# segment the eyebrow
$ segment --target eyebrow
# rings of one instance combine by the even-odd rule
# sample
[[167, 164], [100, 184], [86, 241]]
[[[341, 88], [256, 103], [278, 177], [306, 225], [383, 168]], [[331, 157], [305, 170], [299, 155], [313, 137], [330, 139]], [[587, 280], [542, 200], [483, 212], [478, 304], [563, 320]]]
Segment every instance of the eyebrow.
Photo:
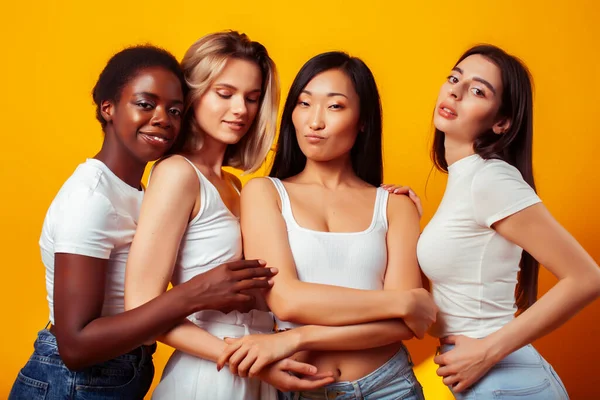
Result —
[[[158, 100], [159, 98], [160, 97], [155, 94], [150, 92], [137, 92], [133, 94], [136, 96], [142, 95], [145, 96], [150, 97], [155, 100]], [[182, 101], [178, 99], [173, 99], [169, 101], [174, 104], [184, 104], [183, 101]]]
[[[234, 90], [238, 90], [238, 88], [230, 84], [224, 83], [216, 83], [215, 86], [221, 87], [225, 87]], [[249, 93], [262, 92], [262, 89], [258, 88], [249, 92]]]
[[[472, 80], [479, 82], [483, 84], [491, 90], [494, 95], [496, 95], [496, 91], [494, 87], [489, 82], [482, 78], [478, 77], [473, 77]], [[463, 74], [463, 70], [462, 69], [458, 67], [455, 67], [451, 70], [459, 72], [461, 74]]]
[[[328, 92], [326, 96], [329, 97], [341, 96], [347, 98], [348, 98], [345, 94], [336, 92], [330, 92], [329, 94]], [[311, 92], [307, 90], [302, 90], [301, 94], [302, 93], [304, 93], [312, 96], [313, 95], [312, 92]]]

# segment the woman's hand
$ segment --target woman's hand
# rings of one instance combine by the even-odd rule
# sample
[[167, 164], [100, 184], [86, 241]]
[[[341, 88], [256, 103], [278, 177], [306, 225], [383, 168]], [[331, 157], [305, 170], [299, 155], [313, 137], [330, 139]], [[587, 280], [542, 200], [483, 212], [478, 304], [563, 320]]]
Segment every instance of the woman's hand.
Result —
[[[286, 358], [266, 367], [258, 374], [258, 378], [267, 383], [284, 392], [295, 391], [307, 391], [319, 388], [334, 382], [333, 374], [331, 372], [318, 374], [315, 366], [299, 362], [289, 358]], [[299, 374], [303, 377], [299, 377], [294, 374]]]
[[420, 198], [416, 194], [410, 187], [406, 186], [397, 185], [391, 184], [382, 184], [381, 187], [387, 191], [392, 194], [397, 194], [408, 195], [409, 197], [414, 203], [417, 208], [420, 217], [422, 216], [423, 210]]
[[219, 370], [228, 363], [231, 372], [242, 377], [253, 377], [258, 375], [262, 369], [268, 365], [292, 355], [298, 351], [299, 338], [292, 329], [288, 331], [272, 334], [261, 334], [249, 335], [239, 338], [225, 338], [225, 341], [228, 345], [217, 361], [217, 369]]
[[451, 388], [454, 393], [460, 393], [481, 379], [499, 360], [495, 360], [491, 353], [488, 345], [485, 339], [474, 339], [461, 335], [449, 336], [440, 340], [441, 344], [454, 344], [454, 348], [434, 358], [434, 362], [440, 366], [437, 371], [437, 375], [443, 377], [443, 383]]

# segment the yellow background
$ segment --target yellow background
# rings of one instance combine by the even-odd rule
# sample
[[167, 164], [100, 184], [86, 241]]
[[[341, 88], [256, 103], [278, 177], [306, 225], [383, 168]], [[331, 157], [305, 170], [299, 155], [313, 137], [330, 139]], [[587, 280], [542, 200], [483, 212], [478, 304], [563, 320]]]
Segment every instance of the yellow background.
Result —
[[[0, 163], [0, 206], [2, 271], [5, 289], [0, 292], [0, 346], [1, 350], [0, 399], [6, 396], [17, 373], [30, 354], [36, 332], [44, 326], [48, 318], [43, 271], [37, 243], [45, 211], [61, 184], [79, 163], [98, 150], [103, 136], [95, 119], [90, 91], [107, 58], [126, 45], [147, 42], [163, 46], [180, 58], [191, 43], [206, 33], [230, 28], [242, 31], [265, 44], [280, 69], [284, 97], [300, 66], [313, 55], [326, 50], [343, 49], [363, 58], [375, 72], [384, 104], [385, 181], [411, 185], [421, 196], [425, 207], [424, 224], [428, 221], [442, 196], [445, 176], [434, 172], [425, 191], [431, 163], [428, 157], [432, 110], [441, 83], [461, 52], [476, 42], [491, 42], [521, 56], [531, 69], [536, 85], [534, 162], [539, 190], [548, 208], [598, 261], [600, 257], [600, 243], [597, 238], [600, 215], [596, 203], [600, 185], [596, 166], [600, 141], [598, 127], [600, 80], [600, 40], [599, 7], [594, 0], [558, 1], [494, 1], [315, 1], [291, 2], [263, 0], [249, 1], [101, 1], [4, 1], [0, 12], [1, 74], [0, 111], [1, 152]], [[561, 375], [573, 399], [600, 398], [600, 387], [596, 384], [599, 358], [600, 304], [596, 303], [552, 334], [535, 344]], [[449, 398], [429, 359], [436, 345], [432, 339], [408, 343], [429, 400]], [[157, 381], [170, 351], [162, 346], [156, 356]], [[544, 293], [556, 280], [544, 270], [541, 275], [541, 289]]]

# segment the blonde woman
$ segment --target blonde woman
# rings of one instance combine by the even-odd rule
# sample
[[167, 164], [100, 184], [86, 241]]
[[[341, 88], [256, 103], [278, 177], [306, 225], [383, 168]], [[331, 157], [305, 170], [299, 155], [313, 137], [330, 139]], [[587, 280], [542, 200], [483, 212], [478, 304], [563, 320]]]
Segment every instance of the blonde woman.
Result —
[[[225, 262], [242, 259], [242, 244], [239, 220], [239, 194], [242, 186], [237, 178], [222, 169], [227, 165], [252, 173], [262, 164], [274, 138], [279, 96], [279, 85], [275, 66], [264, 46], [237, 32], [224, 32], [207, 35], [194, 43], [184, 56], [182, 65], [189, 90], [184, 128], [170, 155], [154, 167], [143, 204], [137, 231], [132, 246], [126, 272], [126, 309], [136, 308], [166, 291], [169, 282], [176, 286]], [[227, 370], [217, 371], [215, 362], [225, 347], [223, 337], [237, 337], [255, 333], [270, 333], [273, 328], [273, 319], [260, 293], [245, 291], [255, 300], [245, 309], [231, 310], [227, 313], [215, 310], [199, 311], [157, 339], [176, 349], [165, 368], [161, 382], [153, 394], [154, 399], [182, 399], [241, 400], [276, 399], [276, 390], [271, 384], [280, 387], [317, 387], [329, 382], [327, 378], [312, 380], [298, 378], [287, 371], [313, 375], [317, 368], [289, 359], [270, 365], [258, 379], [240, 378]], [[222, 297], [239, 296], [225, 287]], [[224, 271], [234, 276], [237, 271]]]

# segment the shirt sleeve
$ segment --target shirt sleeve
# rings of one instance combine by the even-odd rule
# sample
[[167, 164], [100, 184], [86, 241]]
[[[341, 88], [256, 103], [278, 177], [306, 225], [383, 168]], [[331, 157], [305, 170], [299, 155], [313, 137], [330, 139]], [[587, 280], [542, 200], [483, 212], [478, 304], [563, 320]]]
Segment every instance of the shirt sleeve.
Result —
[[101, 194], [86, 190], [69, 193], [57, 207], [57, 221], [54, 231], [54, 252], [75, 254], [104, 259], [108, 259], [115, 246], [115, 239], [118, 234], [118, 223], [117, 214], [109, 200]]
[[476, 222], [483, 226], [490, 227], [496, 222], [516, 213], [541, 201], [535, 192], [523, 178], [518, 169], [503, 161], [495, 161], [487, 164], [475, 174], [472, 186], [472, 197]]

